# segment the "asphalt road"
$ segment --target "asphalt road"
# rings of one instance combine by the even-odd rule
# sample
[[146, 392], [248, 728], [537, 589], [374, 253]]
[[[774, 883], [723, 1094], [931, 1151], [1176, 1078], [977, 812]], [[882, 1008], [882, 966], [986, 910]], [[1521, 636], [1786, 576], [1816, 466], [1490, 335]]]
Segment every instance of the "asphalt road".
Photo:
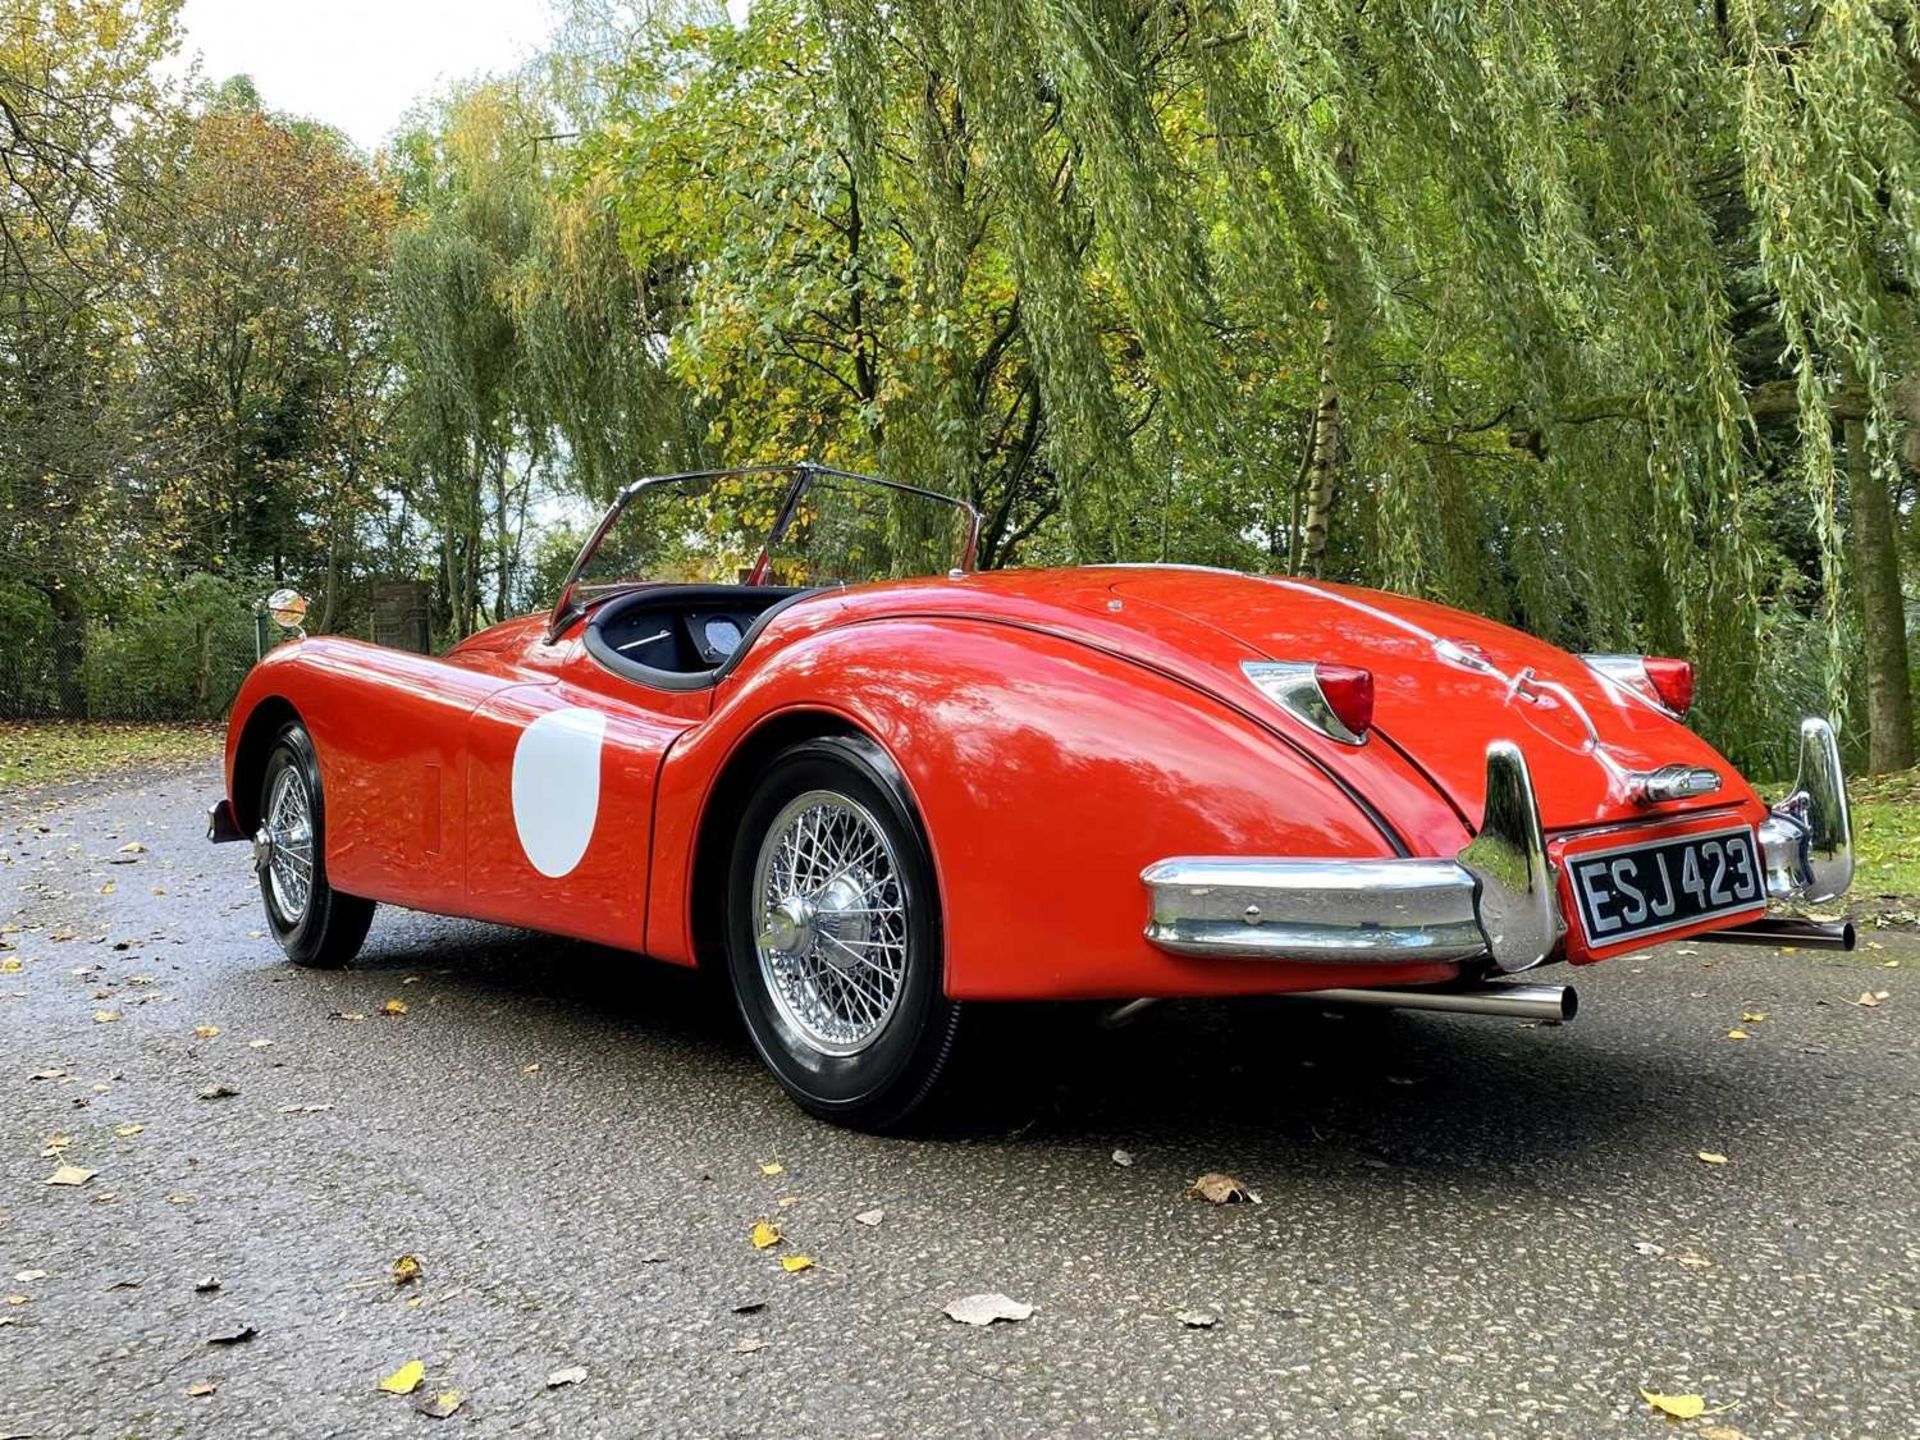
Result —
[[[1285, 1002], [1165, 1006], [1117, 1033], [1056, 1010], [998, 1027], [971, 1101], [926, 1136], [886, 1141], [828, 1129], [785, 1103], [722, 1005], [688, 975], [615, 953], [467, 923], [382, 911], [360, 965], [338, 974], [293, 969], [264, 937], [246, 851], [200, 839], [212, 770], [0, 810], [0, 958], [0, 1293], [25, 1300], [0, 1306], [0, 1436], [823, 1436], [1020, 1435], [1653, 1436], [1670, 1432], [1638, 1392], [1699, 1393], [1719, 1412], [1681, 1430], [1726, 1436], [1920, 1436], [1919, 949], [1832, 956], [1679, 946], [1585, 972], [1577, 1025], [1372, 1013], [1341, 1018]], [[1031, 1319], [972, 1330], [943, 1317], [945, 1303], [984, 1290], [1035, 1304]], [[1185, 1194], [1209, 1170], [1238, 1176], [1264, 1203], [1215, 1207]], [[409, 1399], [376, 1388], [412, 1359], [427, 1378]], [[413, 1404], [448, 1389], [464, 1397], [452, 1418], [430, 1419]], [[61, 1162], [98, 1173], [79, 1187], [44, 1184]], [[763, 1252], [748, 1242], [760, 1217], [789, 1237]], [[425, 1271], [404, 1287], [390, 1277], [402, 1253]], [[550, 1373], [578, 1365], [585, 1378], [549, 1389]]]

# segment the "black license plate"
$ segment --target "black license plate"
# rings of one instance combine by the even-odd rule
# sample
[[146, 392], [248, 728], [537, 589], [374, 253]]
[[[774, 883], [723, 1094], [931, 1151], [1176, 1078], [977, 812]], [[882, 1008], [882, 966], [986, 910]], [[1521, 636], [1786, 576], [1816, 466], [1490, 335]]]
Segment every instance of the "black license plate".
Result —
[[1764, 884], [1753, 830], [1744, 827], [1569, 856], [1570, 878], [1585, 933], [1591, 946], [1600, 947], [1674, 930], [1709, 917], [1752, 909], [1765, 899]]

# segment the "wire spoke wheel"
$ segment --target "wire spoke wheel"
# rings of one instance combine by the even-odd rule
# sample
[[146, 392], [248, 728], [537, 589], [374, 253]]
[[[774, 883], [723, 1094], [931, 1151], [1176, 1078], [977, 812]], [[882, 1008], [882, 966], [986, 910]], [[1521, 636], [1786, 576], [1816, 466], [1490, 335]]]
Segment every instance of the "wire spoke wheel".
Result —
[[286, 923], [297, 924], [306, 912], [313, 890], [313, 825], [312, 802], [305, 780], [298, 770], [290, 767], [276, 775], [268, 799], [262, 837], [256, 844], [263, 853], [262, 862], [273, 901]]
[[828, 1056], [850, 1056], [872, 1045], [898, 1007], [908, 965], [908, 913], [898, 859], [886, 831], [863, 805], [832, 790], [809, 790], [785, 804], [766, 831], [755, 866], [752, 895], [756, 951], [764, 984], [780, 1013], [809, 1044]]

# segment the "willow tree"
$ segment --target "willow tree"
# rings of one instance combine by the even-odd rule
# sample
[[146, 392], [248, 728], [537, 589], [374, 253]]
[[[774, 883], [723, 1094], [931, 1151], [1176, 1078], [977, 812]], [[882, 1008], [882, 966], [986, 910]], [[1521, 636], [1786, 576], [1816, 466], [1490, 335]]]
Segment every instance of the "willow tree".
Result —
[[[1282, 494], [1292, 561], [1479, 606], [1567, 642], [1686, 650], [1704, 666], [1706, 723], [1752, 755], [1804, 703], [1843, 708], [1861, 613], [1876, 765], [1911, 759], [1893, 495], [1900, 433], [1895, 387], [1913, 363], [1913, 269], [1919, 255], [1916, 7], [1730, 1], [1707, 9], [1625, 3], [1453, 6], [1406, 0], [818, 0], [855, 170], [884, 171], [896, 147], [882, 118], [933, 94], [965, 121], [970, 172], [992, 195], [1049, 421], [1046, 453], [1068, 496], [1065, 548], [1082, 557], [1258, 548], [1270, 554]], [[1812, 542], [1771, 529], [1782, 486], [1806, 496]], [[1237, 518], [1207, 526], [1206, 499], [1227, 492], [1257, 501]], [[1757, 357], [1742, 342], [1770, 326], [1781, 343]]]

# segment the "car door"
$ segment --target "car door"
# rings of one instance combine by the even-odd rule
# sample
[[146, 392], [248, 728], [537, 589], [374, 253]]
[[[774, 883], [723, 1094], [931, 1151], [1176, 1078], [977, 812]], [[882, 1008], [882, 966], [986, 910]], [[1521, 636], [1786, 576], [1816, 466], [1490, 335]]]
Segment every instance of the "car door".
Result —
[[711, 697], [705, 693], [657, 694], [603, 671], [575, 644], [551, 681], [518, 685], [490, 696], [470, 717], [467, 752], [466, 909], [476, 917], [638, 950], [644, 942], [654, 799], [660, 765], [672, 741], [706, 715]]

